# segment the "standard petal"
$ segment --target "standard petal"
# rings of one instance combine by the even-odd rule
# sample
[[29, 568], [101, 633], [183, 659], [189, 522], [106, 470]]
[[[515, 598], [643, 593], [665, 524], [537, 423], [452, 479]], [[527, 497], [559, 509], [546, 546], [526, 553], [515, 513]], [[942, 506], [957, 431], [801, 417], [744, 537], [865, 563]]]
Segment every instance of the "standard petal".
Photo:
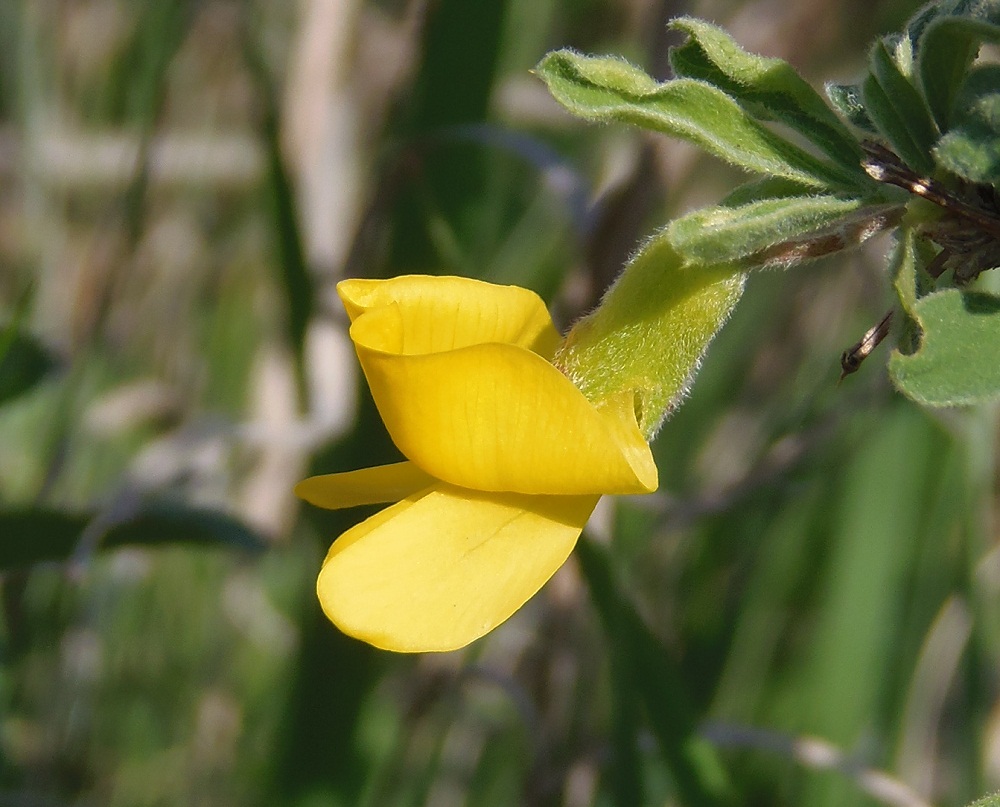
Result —
[[403, 462], [342, 473], [313, 476], [298, 483], [294, 489], [295, 495], [315, 506], [330, 509], [340, 509], [364, 505], [397, 502], [434, 484], [437, 480], [410, 462]]
[[338, 283], [337, 291], [353, 324], [352, 339], [359, 332], [371, 348], [387, 352], [414, 355], [449, 350], [476, 344], [496, 342], [518, 345], [551, 359], [561, 341], [543, 301], [532, 291], [514, 286], [502, 286], [465, 278], [414, 275], [382, 280], [351, 279]]
[[657, 489], [656, 467], [648, 447], [637, 426], [631, 400], [627, 396], [596, 409], [569, 380], [539, 355], [511, 345], [489, 344], [424, 355], [393, 354], [374, 349], [359, 333], [354, 341], [376, 404], [393, 440], [404, 455], [432, 476], [462, 487], [488, 491], [508, 491], [533, 494], [644, 493]]
[[405, 652], [444, 651], [461, 648], [502, 623], [541, 587], [566, 560], [599, 497], [537, 497], [512, 494], [484, 494], [444, 485], [391, 506], [341, 536], [332, 546], [318, 578], [317, 589], [324, 612], [342, 631], [384, 649]]

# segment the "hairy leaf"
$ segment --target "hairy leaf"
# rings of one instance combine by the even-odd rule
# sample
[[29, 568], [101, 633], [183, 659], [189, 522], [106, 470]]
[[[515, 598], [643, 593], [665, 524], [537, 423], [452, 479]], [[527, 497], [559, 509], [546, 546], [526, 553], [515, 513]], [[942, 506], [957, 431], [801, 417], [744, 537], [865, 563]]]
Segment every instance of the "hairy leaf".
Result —
[[930, 151], [938, 136], [933, 122], [921, 96], [900, 64], [909, 69], [908, 40], [902, 40], [894, 45], [890, 40], [884, 39], [876, 42], [870, 55], [871, 76], [864, 82], [862, 90], [867, 110], [877, 127], [908, 166], [919, 173], [928, 174], [934, 169]]
[[936, 122], [942, 131], [950, 130], [957, 96], [967, 71], [983, 42], [1000, 42], [1000, 4], [991, 3], [965, 3], [954, 15], [937, 17], [927, 25], [920, 40], [917, 55], [917, 69], [924, 96]]
[[935, 151], [935, 156], [941, 165], [957, 175], [974, 183], [1000, 184], [1000, 65], [990, 64], [971, 70], [963, 86], [956, 107], [954, 126], [940, 141]]
[[967, 806], [969, 807], [1000, 807], [1000, 792], [979, 799]]
[[768, 199], [786, 199], [812, 195], [816, 195], [814, 191], [800, 183], [777, 177], [760, 177], [751, 180], [737, 187], [723, 198], [721, 204], [730, 207], [735, 207], [752, 202]]
[[759, 119], [780, 121], [798, 132], [847, 169], [860, 172], [861, 151], [856, 139], [813, 88], [784, 60], [747, 53], [723, 30], [704, 21], [686, 17], [672, 21], [671, 26], [688, 34], [690, 38], [686, 44], [671, 51], [670, 58], [676, 75], [705, 81], [720, 88]]
[[856, 245], [894, 220], [885, 206], [865, 208], [861, 199], [824, 195], [759, 200], [738, 206], [720, 206], [702, 209], [674, 221], [668, 226], [668, 238], [687, 264], [741, 261], [743, 267], [778, 265], [786, 266]]
[[889, 367], [893, 382], [903, 393], [919, 403], [930, 406], [950, 406], [975, 404], [1000, 397], [1000, 363], [995, 360], [1000, 351], [1000, 297], [983, 293], [948, 289], [925, 296], [914, 304], [914, 311], [922, 331], [919, 350], [909, 356], [895, 351], [890, 360]]
[[604, 57], [587, 57], [565, 49], [547, 55], [536, 69], [556, 99], [571, 112], [585, 119], [628, 123], [690, 141], [712, 154], [749, 171], [792, 179], [810, 187], [855, 189], [864, 182], [854, 173], [822, 161], [784, 139], [755, 120], [732, 98], [719, 89], [701, 81], [682, 78], [660, 84], [639, 69], [619, 59]]

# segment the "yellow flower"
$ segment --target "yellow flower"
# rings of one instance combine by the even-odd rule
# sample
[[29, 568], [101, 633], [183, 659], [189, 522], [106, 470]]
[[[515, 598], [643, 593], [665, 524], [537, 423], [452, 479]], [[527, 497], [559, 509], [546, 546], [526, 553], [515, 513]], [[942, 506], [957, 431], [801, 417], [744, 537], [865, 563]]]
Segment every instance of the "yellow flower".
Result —
[[318, 595], [326, 615], [343, 631], [384, 649], [410, 652], [456, 650], [490, 631], [523, 605], [565, 562], [601, 494], [649, 493], [657, 488], [657, 471], [647, 444], [636, 422], [634, 394], [629, 390], [594, 405], [550, 362], [562, 341], [541, 300], [531, 291], [454, 277], [408, 276], [385, 281], [348, 280], [337, 287], [352, 323], [350, 334], [375, 401], [391, 437], [408, 462], [306, 479], [295, 488], [298, 496], [317, 506], [331, 508], [397, 502], [343, 534], [331, 547], [318, 578]]

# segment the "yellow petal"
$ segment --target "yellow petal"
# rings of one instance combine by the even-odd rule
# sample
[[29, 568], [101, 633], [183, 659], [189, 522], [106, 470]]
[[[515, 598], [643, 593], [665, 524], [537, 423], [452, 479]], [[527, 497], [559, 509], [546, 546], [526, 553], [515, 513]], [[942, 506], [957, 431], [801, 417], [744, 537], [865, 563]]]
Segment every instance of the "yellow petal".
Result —
[[552, 365], [532, 352], [511, 345], [484, 344], [417, 356], [387, 351], [384, 346], [395, 344], [391, 318], [373, 317], [374, 312], [358, 319], [352, 327], [352, 337], [378, 409], [394, 442], [404, 455], [432, 476], [462, 487], [488, 491], [509, 491], [534, 494], [645, 493], [657, 489], [656, 465], [636, 422], [631, 400], [627, 395], [598, 410]]
[[332, 546], [318, 578], [317, 589], [324, 612], [343, 631], [383, 649], [405, 652], [444, 651], [463, 647], [503, 622], [540, 588], [566, 560], [597, 501], [597, 496], [561, 497], [537, 497], [512, 494], [484, 494], [443, 485], [389, 507], [341, 536]]
[[328, 509], [339, 509], [363, 505], [396, 502], [433, 485], [437, 481], [410, 462], [392, 464], [348, 472], [314, 476], [299, 482], [294, 489], [295, 495], [313, 505]]
[[337, 290], [352, 323], [367, 312], [380, 312], [380, 319], [368, 328], [379, 328], [387, 321], [392, 323], [379, 348], [395, 353], [420, 354], [491, 342], [516, 344], [551, 359], [561, 341], [543, 301], [532, 291], [517, 286], [501, 286], [463, 277], [412, 275], [383, 280], [350, 279], [338, 283]]

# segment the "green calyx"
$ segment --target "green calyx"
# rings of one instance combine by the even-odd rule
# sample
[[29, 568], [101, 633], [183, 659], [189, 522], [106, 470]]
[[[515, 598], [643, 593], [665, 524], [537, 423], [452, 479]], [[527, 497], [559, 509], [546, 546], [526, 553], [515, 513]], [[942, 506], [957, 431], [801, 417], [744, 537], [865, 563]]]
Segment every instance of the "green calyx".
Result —
[[651, 439], [663, 421], [684, 398], [707, 347], [742, 295], [745, 275], [727, 265], [685, 268], [681, 257], [662, 232], [649, 241], [629, 263], [597, 308], [574, 326], [553, 361], [591, 401], [598, 405], [627, 391], [634, 394], [637, 422], [646, 439]]

